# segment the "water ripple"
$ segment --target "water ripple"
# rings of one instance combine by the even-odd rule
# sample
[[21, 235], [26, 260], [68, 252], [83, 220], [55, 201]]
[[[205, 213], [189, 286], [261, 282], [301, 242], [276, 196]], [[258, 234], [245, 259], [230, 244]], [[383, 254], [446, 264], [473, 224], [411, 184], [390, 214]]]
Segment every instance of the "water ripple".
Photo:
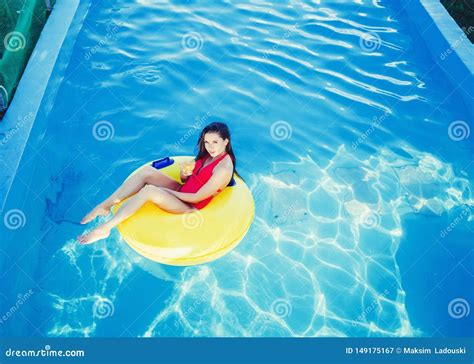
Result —
[[[459, 199], [463, 192], [456, 194], [445, 193], [445, 186], [452, 188], [453, 173], [450, 167], [428, 154], [404, 147], [405, 158], [387, 149], [367, 160], [356, 160], [341, 146], [327, 167], [322, 168], [309, 158], [302, 158], [298, 163], [275, 163], [274, 172], [278, 179], [273, 176], [255, 176], [252, 188], [256, 196], [268, 203], [257, 206], [258, 216], [252, 231], [252, 239], [228, 256], [208, 266], [187, 268], [183, 273], [183, 283], [176, 287], [176, 291], [164, 310], [158, 313], [143, 335], [148, 336], [161, 336], [161, 328], [172, 323], [191, 336], [287, 336], [345, 336], [349, 334], [359, 336], [408, 336], [420, 334], [419, 330], [411, 325], [405, 306], [405, 297], [395, 257], [403, 231], [401, 221], [403, 215], [410, 213], [441, 213], [473, 201], [470, 196], [465, 200]], [[279, 316], [272, 308], [275, 302], [283, 302], [287, 315]], [[419, 209], [412, 201], [424, 200], [423, 208]], [[431, 185], [439, 186], [435, 194], [430, 193]], [[397, 185], [391, 195], [381, 194]], [[431, 179], [420, 185], [419, 176]], [[193, 315], [188, 314], [189, 305], [193, 305]], [[195, 304], [196, 297], [203, 297], [199, 304]], [[364, 182], [355, 185], [360, 176]]]
[[[36, 170], [33, 181], [55, 181], [35, 202], [55, 196], [60, 166], [70, 165], [80, 177], [71, 182], [70, 193], [58, 197], [59, 223], [69, 213], [81, 214], [142, 162], [167, 155], [190, 154], [195, 146], [198, 129], [209, 121], [223, 120], [231, 126], [239, 169], [253, 190], [256, 203], [255, 222], [245, 239], [232, 253], [215, 262], [202, 266], [176, 269], [151, 263], [135, 254], [114, 231], [109, 241], [85, 248], [73, 243], [70, 228], [53, 239], [64, 245], [52, 259], [43, 261], [43, 271], [58, 269], [68, 280], [52, 275], [42, 283], [48, 287], [54, 315], [45, 334], [57, 336], [399, 336], [421, 334], [408, 315], [403, 285], [395, 256], [404, 234], [402, 220], [408, 216], [437, 216], [472, 203], [469, 174], [472, 167], [470, 149], [456, 149], [448, 135], [446, 123], [465, 115], [466, 107], [454, 96], [449, 98], [452, 87], [436, 69], [432, 72], [406, 18], [392, 3], [294, 1], [284, 2], [255, 1], [243, 4], [232, 2], [159, 2], [118, 0], [114, 9], [94, 1], [76, 44], [71, 63], [44, 132], [52, 141], [41, 146], [42, 154], [54, 156], [54, 163]], [[91, 136], [91, 128], [101, 119], [113, 125], [114, 136], [101, 144]], [[59, 152], [80, 145], [82, 162], [66, 160]], [[29, 220], [28, 236], [39, 235]], [[275, 133], [276, 126], [284, 126], [285, 133]]]

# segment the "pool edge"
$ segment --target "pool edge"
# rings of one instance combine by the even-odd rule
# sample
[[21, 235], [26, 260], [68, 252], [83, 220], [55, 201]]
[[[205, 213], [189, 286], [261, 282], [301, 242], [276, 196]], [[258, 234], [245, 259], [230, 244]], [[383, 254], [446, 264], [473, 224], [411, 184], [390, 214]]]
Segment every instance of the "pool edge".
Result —
[[3, 163], [0, 174], [0, 211], [4, 210], [7, 197], [16, 174], [33, 126], [38, 116], [42, 102], [46, 94], [54, 68], [61, 53], [62, 47], [80, 4], [80, 0], [71, 0], [67, 2], [57, 2], [41, 33], [37, 43], [29, 59], [10, 106], [7, 111], [3, 120], [0, 124], [0, 133], [4, 135], [0, 141], [0, 159]]
[[415, 25], [420, 35], [424, 40], [426, 45], [430, 52], [434, 62], [441, 68], [448, 78], [453, 84], [453, 88], [458, 91], [462, 97], [469, 115], [472, 119], [473, 113], [472, 107], [474, 99], [474, 92], [469, 85], [472, 85], [474, 70], [474, 63], [469, 55], [473, 52], [474, 46], [467, 37], [459, 26], [440, 2], [431, 0], [401, 0], [403, 7], [411, 20]]

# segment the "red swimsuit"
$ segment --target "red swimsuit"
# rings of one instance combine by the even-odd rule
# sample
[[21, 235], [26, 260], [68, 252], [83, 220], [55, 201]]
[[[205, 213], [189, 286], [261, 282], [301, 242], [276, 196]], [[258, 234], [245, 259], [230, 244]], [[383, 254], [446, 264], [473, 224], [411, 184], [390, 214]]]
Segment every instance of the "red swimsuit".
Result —
[[[212, 176], [214, 167], [227, 155], [226, 151], [222, 156], [213, 161], [209, 164], [203, 167], [202, 167], [204, 163], [208, 157], [201, 158], [197, 161], [193, 170], [192, 174], [186, 182], [180, 187], [179, 192], [192, 193], [198, 192], [204, 184], [206, 184]], [[201, 201], [196, 203], [190, 203], [191, 205], [200, 210], [210, 203], [214, 196], [211, 196]], [[221, 192], [220, 188], [217, 192]]]

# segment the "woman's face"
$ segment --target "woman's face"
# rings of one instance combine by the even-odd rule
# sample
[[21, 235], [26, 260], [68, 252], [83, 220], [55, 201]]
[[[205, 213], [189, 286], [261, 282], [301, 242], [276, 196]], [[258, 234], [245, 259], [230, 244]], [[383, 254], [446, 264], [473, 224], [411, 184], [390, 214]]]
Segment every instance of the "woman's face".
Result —
[[205, 148], [211, 157], [214, 157], [224, 152], [227, 145], [229, 141], [228, 139], [223, 139], [219, 134], [215, 133], [206, 133], [204, 137], [204, 144]]

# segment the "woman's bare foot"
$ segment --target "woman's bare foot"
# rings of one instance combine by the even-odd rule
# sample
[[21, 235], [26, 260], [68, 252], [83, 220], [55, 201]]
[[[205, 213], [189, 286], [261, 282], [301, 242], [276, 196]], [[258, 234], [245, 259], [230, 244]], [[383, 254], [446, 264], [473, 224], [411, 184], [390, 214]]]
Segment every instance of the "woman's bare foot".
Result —
[[81, 224], [86, 224], [95, 219], [96, 217], [101, 216], [105, 216], [109, 214], [110, 213], [111, 205], [107, 205], [107, 204], [103, 202], [97, 206], [90, 212], [81, 220]]
[[78, 237], [78, 240], [79, 244], [84, 245], [93, 243], [99, 240], [107, 238], [110, 234], [110, 229], [108, 229], [102, 226], [100, 226], [86, 234], [84, 234]]

